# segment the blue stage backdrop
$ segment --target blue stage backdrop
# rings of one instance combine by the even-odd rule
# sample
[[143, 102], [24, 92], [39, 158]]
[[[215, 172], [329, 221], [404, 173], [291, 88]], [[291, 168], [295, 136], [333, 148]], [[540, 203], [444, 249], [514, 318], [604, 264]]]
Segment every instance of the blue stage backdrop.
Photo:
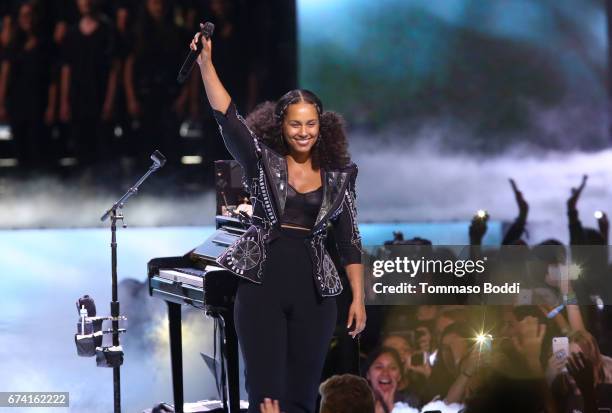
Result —
[[[607, 146], [606, 117], [607, 42], [605, 3], [597, 0], [490, 0], [484, 1], [462, 0], [336, 0], [332, 1], [298, 0], [299, 86], [317, 91], [329, 107], [345, 114], [351, 125], [380, 130], [394, 124], [404, 125], [404, 139], [415, 140], [418, 129], [432, 123], [445, 130], [444, 143], [463, 148], [496, 151], [518, 142], [553, 148], [594, 148]], [[470, 139], [458, 139], [458, 135], [467, 135]]]

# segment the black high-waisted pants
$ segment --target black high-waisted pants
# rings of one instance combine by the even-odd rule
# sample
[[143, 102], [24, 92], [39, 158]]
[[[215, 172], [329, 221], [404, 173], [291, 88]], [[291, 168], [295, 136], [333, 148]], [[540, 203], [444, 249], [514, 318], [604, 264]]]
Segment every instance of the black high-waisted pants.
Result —
[[246, 367], [246, 386], [249, 396], [249, 413], [259, 413], [259, 403], [266, 397], [279, 400], [283, 413], [314, 412], [324, 361], [336, 322], [336, 305], [334, 297], [321, 298], [316, 291], [312, 273], [312, 266], [306, 243], [307, 231], [287, 229], [283, 228], [280, 237], [271, 242], [266, 264], [263, 284], [257, 284], [244, 280], [240, 280], [235, 305], [235, 319], [237, 333]]

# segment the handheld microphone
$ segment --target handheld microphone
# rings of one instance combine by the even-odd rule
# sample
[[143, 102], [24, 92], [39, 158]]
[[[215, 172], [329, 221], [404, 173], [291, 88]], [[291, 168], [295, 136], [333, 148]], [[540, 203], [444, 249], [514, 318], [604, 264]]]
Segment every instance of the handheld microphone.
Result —
[[[181, 68], [177, 77], [177, 81], [182, 84], [188, 77], [191, 72], [196, 61], [197, 57], [200, 53], [202, 49], [202, 44], [200, 39], [198, 40], [196, 50], [190, 50], [190, 51]], [[201, 36], [208, 40], [212, 35], [214, 31], [214, 23], [207, 22], [201, 26], [201, 30], [200, 32]]]

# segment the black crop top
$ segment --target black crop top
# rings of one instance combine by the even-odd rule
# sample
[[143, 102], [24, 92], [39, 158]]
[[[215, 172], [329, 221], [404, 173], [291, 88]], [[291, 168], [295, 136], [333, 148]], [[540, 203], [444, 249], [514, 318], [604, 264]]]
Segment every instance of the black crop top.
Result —
[[284, 214], [280, 224], [288, 224], [295, 225], [309, 229], [313, 228], [322, 202], [322, 187], [306, 193], [297, 192], [291, 185], [288, 185], [287, 197], [285, 207]]

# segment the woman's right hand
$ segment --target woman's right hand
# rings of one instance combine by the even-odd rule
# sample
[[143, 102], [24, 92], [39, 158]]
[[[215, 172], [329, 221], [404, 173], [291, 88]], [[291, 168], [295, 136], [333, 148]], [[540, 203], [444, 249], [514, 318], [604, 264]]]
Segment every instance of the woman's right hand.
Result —
[[[194, 36], [190, 45], [190, 50], [197, 50], [197, 42], [200, 41], [202, 42], [202, 48], [201, 52], [198, 57], [197, 60], [198, 65], [202, 66], [203, 63], [207, 63], [211, 60], [212, 44], [211, 39], [201, 39], [201, 33], [197, 32]], [[201, 29], [203, 26], [201, 23], [200, 25]]]

